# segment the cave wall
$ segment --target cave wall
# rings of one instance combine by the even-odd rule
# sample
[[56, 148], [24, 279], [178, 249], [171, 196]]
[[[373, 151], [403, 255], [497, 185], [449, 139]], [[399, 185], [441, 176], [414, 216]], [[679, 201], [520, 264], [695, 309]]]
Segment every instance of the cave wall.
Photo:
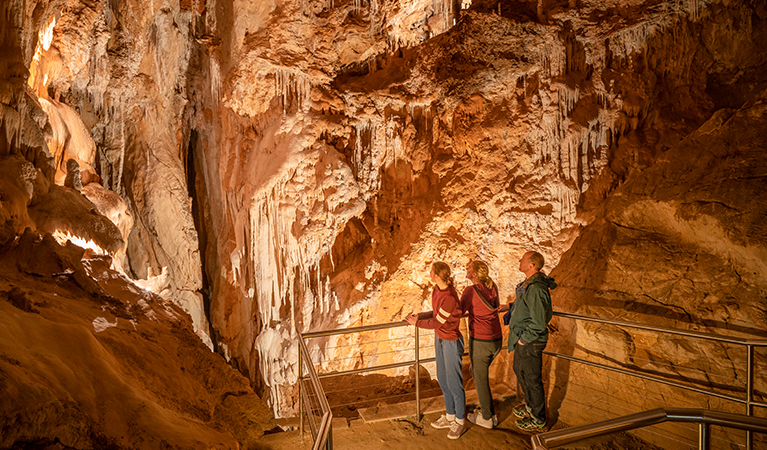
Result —
[[[765, 9], [759, 1], [590, 2], [292, 1], [89, 2], [7, 3], [2, 45], [5, 73], [2, 84], [4, 143], [23, 130], [25, 143], [12, 145], [54, 182], [53, 127], [34, 97], [61, 103], [76, 111], [92, 138], [96, 153], [71, 151], [96, 172], [100, 186], [119, 195], [131, 219], [121, 263], [131, 278], [150, 279], [164, 273], [162, 292], [192, 315], [196, 332], [269, 396], [277, 414], [291, 414], [297, 369], [296, 331], [395, 321], [410, 312], [428, 309], [428, 263], [436, 259], [450, 262], [462, 289], [462, 268], [471, 257], [486, 259], [506, 301], [520, 278], [514, 264], [525, 249], [536, 248], [545, 255], [551, 270], [587, 224], [604, 218], [603, 201], [633, 174], [647, 169], [722, 108], [738, 108], [764, 90]], [[329, 341], [311, 349], [323, 361], [369, 354], [338, 355]], [[38, 53], [38, 32], [50, 29], [51, 45]]]
[[[508, 17], [480, 4], [462, 12], [455, 27], [416, 46], [395, 48], [355, 65], [331, 64], [298, 54], [283, 30], [296, 28], [316, 40], [327, 35], [343, 4], [309, 16], [287, 6], [272, 13], [267, 29], [247, 35], [239, 68], [222, 82], [223, 104], [236, 114], [227, 114], [223, 127], [239, 130], [221, 154], [229, 163], [219, 169], [241, 193], [231, 194], [226, 213], [241, 206], [249, 216], [236, 215], [233, 245], [218, 258], [232, 273], [211, 285], [235, 294], [215, 294], [211, 320], [234, 357], [250, 374], [259, 368], [267, 383], [290, 385], [296, 374], [292, 328], [320, 329], [397, 320], [410, 311], [426, 309], [428, 261], [446, 259], [458, 273], [471, 256], [488, 259], [506, 300], [519, 277], [512, 263], [525, 248], [540, 248], [553, 268], [583, 226], [601, 214], [599, 205], [629, 174], [650, 167], [658, 157], [704, 123], [720, 103], [742, 104], [764, 87], [763, 81], [748, 81], [766, 62], [758, 53], [764, 17], [757, 5], [746, 2], [723, 4], [709, 2], [653, 5], [584, 5], [552, 8], [543, 19], [520, 15], [519, 8], [509, 8]], [[376, 350], [359, 350], [357, 355], [334, 353], [339, 341], [328, 341], [312, 349], [324, 361], [372, 358]], [[731, 85], [749, 84], [751, 95], [731, 89]], [[720, 44], [723, 40], [740, 49], [738, 57]], [[714, 100], [714, 91], [728, 91]]]
[[0, 249], [0, 430], [0, 447], [19, 449], [158, 449], [255, 448], [265, 432], [276, 427], [270, 409], [251, 388], [249, 380], [208, 349], [194, 332], [192, 320], [178, 305], [138, 286], [112, 267], [110, 256], [97, 254], [78, 243], [58, 244], [52, 235], [29, 230]]
[[[764, 324], [767, 317], [767, 287], [765, 280], [767, 203], [760, 192], [767, 175], [765, 164], [767, 105], [767, 90], [738, 109], [720, 109], [701, 127], [663, 155], [651, 167], [628, 178], [604, 204], [604, 216], [587, 226], [562, 258], [560, 265], [551, 273], [561, 282], [552, 298], [563, 311], [747, 339], [766, 339]], [[745, 399], [748, 363], [746, 346], [579, 321], [559, 320], [552, 346], [558, 351], [622, 369], [638, 370], [680, 384]], [[570, 424], [586, 423], [659, 407], [703, 408], [746, 414], [746, 405], [590, 367], [552, 359], [550, 365], [551, 405], [561, 419]], [[667, 447], [674, 437], [695, 443], [698, 432], [677, 425], [640, 433], [644, 439]], [[763, 348], [755, 348], [753, 387], [756, 401], [763, 401], [767, 386], [763, 370], [767, 357]], [[744, 432], [731, 429], [716, 429], [711, 442], [716, 447], [745, 441]], [[753, 414], [766, 418], [765, 408], [754, 408]], [[758, 435], [754, 449], [765, 445], [763, 437]]]

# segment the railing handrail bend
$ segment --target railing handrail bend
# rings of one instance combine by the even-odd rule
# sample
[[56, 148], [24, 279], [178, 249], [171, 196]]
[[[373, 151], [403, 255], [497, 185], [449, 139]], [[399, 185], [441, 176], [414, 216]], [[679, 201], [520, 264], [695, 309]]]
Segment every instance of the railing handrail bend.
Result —
[[741, 429], [754, 432], [767, 433], [767, 419], [725, 412], [702, 409], [668, 408], [655, 409], [624, 416], [591, 424], [546, 432], [530, 437], [534, 450], [546, 450], [593, 437], [641, 428], [665, 422], [687, 422]]
[[[312, 386], [317, 395], [318, 400], [323, 414], [320, 422], [312, 449], [318, 450], [325, 446], [326, 450], [331, 450], [332, 446], [332, 437], [331, 430], [333, 415], [326, 396], [310, 358], [310, 354], [303, 337], [299, 331], [298, 335], [299, 339], [299, 351], [302, 356], [308, 360], [307, 369]], [[301, 358], [299, 358], [299, 378], [298, 376], [299, 391], [304, 388], [302, 386], [303, 374], [303, 368], [301, 362]], [[301, 416], [300, 420], [303, 428], [303, 411], [300, 411]], [[299, 398], [303, 393], [299, 392]]]

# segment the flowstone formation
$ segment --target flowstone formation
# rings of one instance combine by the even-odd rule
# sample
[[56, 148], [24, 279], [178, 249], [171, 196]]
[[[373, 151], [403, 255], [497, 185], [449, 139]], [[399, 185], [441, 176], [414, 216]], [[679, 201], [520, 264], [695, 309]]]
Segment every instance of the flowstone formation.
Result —
[[[760, 1], [516, 2], [414, 0], [154, 1], [144, 2], [7, 2], [3, 35], [2, 142], [50, 180], [87, 196], [119, 231], [125, 246], [112, 248], [116, 263], [131, 279], [140, 280], [189, 313], [196, 333], [266, 394], [277, 416], [296, 412], [297, 332], [400, 320], [407, 313], [428, 309], [428, 264], [436, 259], [450, 262], [462, 289], [462, 269], [471, 257], [487, 260], [505, 302], [520, 278], [515, 264], [524, 250], [535, 248], [547, 256], [547, 271], [555, 266], [586, 224], [603, 219], [602, 202], [632, 174], [645, 170], [722, 108], [739, 108], [767, 88], [764, 76], [767, 10]], [[380, 349], [347, 347], [341, 355], [334, 341], [317, 341], [310, 350], [325, 367], [342, 368], [375, 358]], [[12, 223], [5, 214], [6, 243], [22, 231], [21, 218]], [[386, 336], [395, 338], [409, 331], [403, 327]]]

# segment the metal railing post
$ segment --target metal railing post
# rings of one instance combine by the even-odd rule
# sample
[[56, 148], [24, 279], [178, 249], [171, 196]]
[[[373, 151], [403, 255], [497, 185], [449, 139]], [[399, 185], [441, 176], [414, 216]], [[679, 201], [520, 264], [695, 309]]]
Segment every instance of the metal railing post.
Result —
[[[304, 423], [303, 408], [304, 408], [302, 395], [303, 383], [302, 384], [303, 376], [302, 364], [303, 362], [302, 353], [299, 345], [298, 360], [298, 385], [299, 407], [299, 413], [300, 433], [303, 438], [304, 431]], [[303, 338], [299, 333], [299, 339], [303, 339]]]
[[[753, 407], [752, 403], [753, 399], [753, 382], [754, 360], [754, 346], [748, 343], [747, 348], [747, 360], [746, 403], [746, 416], [753, 416]], [[746, 450], [753, 450], [753, 435], [750, 430], [746, 430]]]
[[699, 423], [699, 441], [698, 446], [699, 450], [709, 450], [710, 444], [710, 429], [708, 423]]
[[[746, 431], [746, 450], [753, 450], [754, 433], [767, 433], [767, 423], [754, 415], [756, 408], [767, 408], [766, 402], [755, 399], [755, 347], [767, 347], [767, 339], [748, 339], [665, 327], [652, 324], [645, 324], [558, 312], [553, 313], [558, 317], [606, 324], [717, 342], [734, 344], [747, 347], [747, 364], [746, 399], [741, 394], [736, 396], [706, 387], [696, 387], [700, 382], [694, 382], [689, 385], [651, 373], [645, 373], [638, 369], [631, 370], [557, 353], [543, 352], [546, 355], [658, 383], [687, 391], [745, 404], [747, 411], [742, 420], [727, 419], [724, 425], [718, 417], [722, 412], [694, 409], [714, 418], [705, 418], [705, 427], [699, 428], [699, 446], [708, 450], [711, 439], [711, 425], [739, 428]], [[332, 447], [332, 413], [319, 380], [323, 378], [387, 370], [412, 366], [415, 371], [415, 385], [416, 417], [419, 422], [422, 418], [420, 387], [420, 364], [434, 362], [436, 357], [420, 358], [420, 329], [415, 328], [414, 360], [365, 367], [317, 375], [304, 339], [368, 332], [407, 326], [407, 321], [395, 322], [333, 330], [328, 330], [299, 334], [301, 351], [298, 358], [299, 406], [301, 434], [304, 434], [304, 423], [307, 418], [313, 435], [317, 434], [312, 410], [304, 417], [306, 407], [312, 408], [309, 397], [312, 390], [317, 391], [321, 409], [324, 413], [319, 435], [315, 437], [315, 450]], [[563, 434], [559, 430], [536, 436], [533, 442], [540, 441], [541, 448], [547, 448], [543, 436], [547, 434]], [[674, 418], [669, 421], [700, 422], [693, 417], [688, 417], [681, 420]], [[517, 380], [516, 393], [518, 401], [522, 401], [522, 391]], [[312, 384], [309, 390], [302, 383], [308, 379]], [[304, 366], [307, 362], [312, 365], [307, 367], [307, 376], [303, 375]], [[421, 314], [432, 316], [430, 312]], [[651, 425], [647, 423], [639, 427]], [[624, 430], [636, 428], [632, 426]], [[677, 411], [672, 409], [662, 411]]]
[[586, 425], [548, 431], [531, 437], [531, 442], [535, 450], [542, 450], [560, 447], [564, 445], [595, 437], [642, 428], [666, 422], [679, 423], [694, 423], [699, 424], [699, 448], [708, 450], [710, 446], [710, 426], [714, 425], [726, 428], [733, 428], [752, 431], [758, 433], [767, 433], [767, 419], [704, 409], [674, 408], [658, 408]]
[[416, 402], [416, 421], [421, 421], [420, 392], [420, 358], [419, 351], [420, 347], [419, 328], [415, 326], [415, 347], [414, 352], [415, 365], [414, 363], [415, 371], [415, 380]]
[[333, 448], [333, 441], [332, 436], [333, 438], [332, 427], [332, 421], [331, 423], [328, 428], [329, 428], [329, 430], [326, 443], [326, 450], [332, 450]]

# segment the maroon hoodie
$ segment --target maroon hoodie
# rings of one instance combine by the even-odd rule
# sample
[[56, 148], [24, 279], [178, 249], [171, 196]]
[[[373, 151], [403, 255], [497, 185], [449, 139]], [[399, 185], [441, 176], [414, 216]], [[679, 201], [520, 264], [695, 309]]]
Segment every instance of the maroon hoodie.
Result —
[[443, 340], [454, 341], [461, 337], [459, 329], [460, 319], [462, 315], [461, 303], [459, 302], [457, 293], [454, 287], [450, 286], [445, 290], [441, 290], [435, 285], [432, 293], [433, 315], [431, 319], [419, 320], [415, 324], [420, 328], [434, 329], [437, 336]]
[[502, 340], [502, 330], [498, 314], [500, 303], [496, 284], [490, 289], [480, 283], [468, 287], [464, 290], [461, 300], [462, 309], [467, 312], [469, 317], [468, 324], [470, 336], [475, 339], [489, 341]]

